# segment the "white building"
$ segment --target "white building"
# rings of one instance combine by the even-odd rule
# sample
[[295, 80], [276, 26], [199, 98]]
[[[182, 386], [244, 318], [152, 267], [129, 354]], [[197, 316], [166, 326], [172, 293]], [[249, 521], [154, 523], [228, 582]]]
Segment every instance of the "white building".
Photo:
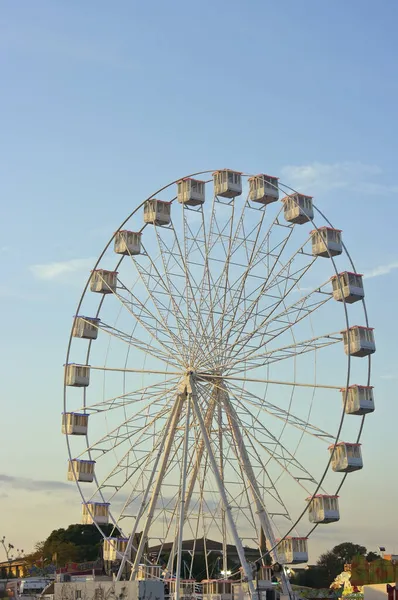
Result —
[[164, 585], [162, 581], [151, 580], [139, 581], [119, 581], [117, 582], [105, 577], [87, 580], [59, 583], [55, 583], [54, 588], [54, 600], [155, 600], [164, 600]]

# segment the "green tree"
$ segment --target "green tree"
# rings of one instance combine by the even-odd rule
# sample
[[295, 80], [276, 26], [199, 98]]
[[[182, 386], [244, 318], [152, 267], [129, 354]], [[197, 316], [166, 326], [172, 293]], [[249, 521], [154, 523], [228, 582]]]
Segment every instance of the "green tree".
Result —
[[[67, 529], [61, 528], [53, 531], [50, 535], [44, 542], [42, 547], [43, 557], [48, 560], [53, 560], [58, 567], [64, 566], [70, 562], [79, 562], [92, 561], [101, 557], [101, 552], [103, 537], [96, 527], [91, 525], [72, 524]], [[120, 533], [112, 524], [100, 526], [104, 535], [117, 537]]]
[[332, 553], [338, 558], [343, 570], [344, 564], [350, 564], [354, 556], [360, 555], [362, 556], [366, 555], [367, 551], [366, 547], [350, 542], [345, 542], [336, 546], [332, 549]]
[[380, 555], [372, 551], [369, 551], [366, 555], [366, 561], [370, 563], [381, 558]]
[[317, 562], [317, 567], [321, 569], [323, 573], [327, 580], [327, 588], [329, 586], [338, 574], [342, 572], [344, 565], [341, 560], [341, 558], [337, 555], [332, 550], [325, 553], [320, 556]]

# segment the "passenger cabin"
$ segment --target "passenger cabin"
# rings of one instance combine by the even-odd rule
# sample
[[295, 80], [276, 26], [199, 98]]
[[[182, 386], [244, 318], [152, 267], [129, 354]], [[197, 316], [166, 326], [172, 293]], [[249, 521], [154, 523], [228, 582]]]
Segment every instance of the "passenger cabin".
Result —
[[[180, 579], [179, 594], [180, 600], [191, 600], [196, 597], [196, 586], [195, 588], [196, 580], [194, 579]], [[176, 596], [177, 584], [177, 579], [164, 579], [165, 583], [169, 589], [169, 596], [170, 600], [175, 600]]]
[[361, 326], [353, 326], [346, 330], [342, 331], [344, 346], [344, 350], [347, 355], [358, 357], [363, 357], [374, 353], [376, 348], [374, 339], [373, 328]]
[[328, 258], [342, 254], [342, 241], [341, 230], [336, 229], [324, 226], [316, 230], [311, 231], [312, 247], [312, 255]]
[[95, 502], [88, 502], [82, 504], [82, 524], [91, 524], [95, 523], [100, 524], [108, 524], [109, 520], [109, 503]]
[[[347, 388], [342, 389], [343, 405], [345, 404], [345, 413], [353, 415], [364, 415], [373, 412], [375, 409], [373, 389], [373, 386], [363, 386], [355, 384]], [[346, 400], [346, 395], [347, 397], [347, 403]]]
[[202, 586], [202, 594], [203, 600], [232, 600], [232, 582], [229, 580], [213, 579], [208, 580], [204, 580], [201, 582]]
[[177, 182], [177, 199], [179, 203], [190, 206], [195, 206], [202, 205], [205, 201], [205, 182], [191, 178], [186, 178]]
[[279, 562], [283, 564], [298, 564], [308, 562], [308, 546], [306, 537], [287, 537], [279, 542], [277, 549], [278, 557], [280, 556]]
[[141, 251], [141, 232], [136, 232], [124, 230], [116, 232], [114, 239], [114, 249], [115, 253], [122, 255], [133, 255], [131, 256], [139, 255]]
[[144, 202], [144, 222], [150, 224], [158, 226], [162, 226], [169, 225], [171, 221], [171, 202], [163, 201], [156, 199], [151, 199]]
[[72, 336], [77, 338], [81, 338], [94, 340], [97, 339], [100, 320], [99, 318], [88, 317], [84, 316], [76, 316], [74, 322], [72, 332]]
[[95, 461], [89, 460], [74, 459], [68, 461], [68, 475], [67, 477], [68, 481], [89, 482], [91, 483], [94, 479]]
[[320, 495], [316, 495], [313, 499], [309, 498], [307, 500], [309, 503], [309, 520], [313, 523], [325, 524], [338, 521], [340, 518], [338, 502], [338, 496]]
[[363, 469], [363, 464], [361, 452], [361, 445], [356, 443], [351, 443], [342, 442], [330, 446], [329, 450], [332, 455], [331, 466], [333, 471], [347, 473], [358, 470]]
[[62, 433], [69, 435], [86, 435], [88, 430], [88, 419], [89, 415], [84, 413], [67, 412], [62, 414]]
[[161, 565], [155, 564], [139, 564], [136, 579], [139, 580], [144, 580], [151, 579], [160, 580], [162, 577], [162, 572], [163, 570]]
[[80, 387], [88, 387], [90, 380], [90, 369], [89, 365], [81, 365], [73, 363], [68, 363], [70, 364], [65, 365], [65, 383], [67, 386]]
[[102, 269], [98, 269], [93, 271], [92, 272], [90, 283], [90, 290], [97, 293], [108, 294], [115, 292], [117, 284], [117, 277], [118, 273], [114, 271], [109, 271]]
[[242, 180], [241, 173], [232, 170], [224, 169], [213, 173], [214, 191], [215, 195], [218, 196], [228, 198], [234, 198], [242, 194]]
[[249, 178], [249, 199], [254, 202], [260, 203], [266, 205], [276, 201], [279, 199], [278, 178], [269, 175], [261, 174]]
[[364, 292], [362, 276], [361, 274], [349, 272], [346, 271], [332, 277], [333, 298], [338, 301], [342, 302], [344, 301], [349, 304], [354, 303], [364, 298]]
[[312, 197], [297, 193], [294, 193], [283, 198], [282, 201], [284, 205], [284, 217], [286, 221], [296, 224], [302, 224], [308, 222], [313, 219], [314, 215]]
[[104, 538], [103, 547], [103, 560], [113, 562], [121, 559], [127, 550], [128, 538], [114, 537]]

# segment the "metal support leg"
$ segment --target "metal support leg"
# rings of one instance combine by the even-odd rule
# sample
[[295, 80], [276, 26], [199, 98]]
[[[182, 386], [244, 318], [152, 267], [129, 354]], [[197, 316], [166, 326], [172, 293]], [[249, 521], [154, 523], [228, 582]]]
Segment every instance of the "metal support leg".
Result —
[[[130, 581], [135, 579], [147, 539], [148, 532], [153, 518], [163, 478], [167, 468], [168, 461], [174, 438], [175, 431], [179, 420], [183, 404], [186, 400], [186, 392], [178, 392], [175, 409], [168, 432], [158, 476], [149, 503], [146, 519], [130, 576]], [[135, 522], [138, 523], [138, 518]], [[144, 502], [140, 505], [143, 506]]]
[[[243, 439], [238, 423], [238, 418], [235, 410], [230, 401], [227, 390], [221, 390], [220, 392], [235, 443], [238, 454], [237, 458], [240, 462], [248, 480], [253, 499], [260, 522], [262, 528], [266, 537], [267, 548], [275, 548], [271, 553], [274, 562], [278, 562], [278, 557], [276, 547], [276, 539], [274, 535], [270, 519], [263, 504], [261, 493], [257, 483]], [[287, 576], [283, 568], [279, 576], [281, 581], [282, 590], [284, 594], [288, 595], [293, 598], [293, 593]]]
[[238, 534], [226, 493], [225, 489], [223, 485], [218, 467], [211, 445], [210, 441], [198, 403], [194, 376], [190, 375], [187, 378], [187, 386], [188, 394], [192, 403], [193, 410], [200, 427], [202, 438], [204, 442], [211, 466], [221, 498], [223, 503], [226, 516], [235, 544], [244, 574], [247, 580], [250, 593], [252, 599], [257, 600], [258, 594], [253, 582], [253, 574], [247, 563], [242, 542]]

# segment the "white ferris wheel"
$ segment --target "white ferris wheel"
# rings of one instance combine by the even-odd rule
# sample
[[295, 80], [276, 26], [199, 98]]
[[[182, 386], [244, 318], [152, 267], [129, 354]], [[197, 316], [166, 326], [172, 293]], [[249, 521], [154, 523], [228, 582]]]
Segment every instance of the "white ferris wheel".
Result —
[[[256, 594], [253, 563], [273, 565], [285, 593], [291, 592], [285, 565], [308, 561], [307, 539], [317, 526], [340, 520], [339, 492], [348, 473], [362, 468], [362, 454], [359, 442], [365, 415], [375, 410], [369, 363], [375, 346], [365, 307], [363, 283], [344, 245], [342, 235], [315, 205], [313, 199], [267, 175], [250, 176], [230, 169], [197, 173], [169, 184], [138, 205], [113, 235], [94, 266], [77, 307], [67, 351], [65, 371], [63, 427], [69, 452], [68, 480], [76, 481], [82, 500], [83, 523], [110, 524], [104, 539], [104, 557], [120, 560], [117, 576], [135, 579], [142, 565], [162, 562], [166, 577], [190, 579], [196, 555], [205, 557], [204, 579], [224, 579], [240, 568], [251, 595]], [[216, 571], [211, 553], [218, 555]]]

